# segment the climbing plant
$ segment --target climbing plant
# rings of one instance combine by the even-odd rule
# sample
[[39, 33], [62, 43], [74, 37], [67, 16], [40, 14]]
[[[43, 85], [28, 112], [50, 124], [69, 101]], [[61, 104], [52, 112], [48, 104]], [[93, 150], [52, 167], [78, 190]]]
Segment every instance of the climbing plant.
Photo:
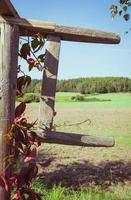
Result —
[[[11, 148], [10, 155], [6, 155], [5, 162], [6, 164], [5, 171], [0, 173], [0, 185], [5, 188], [6, 191], [9, 192], [11, 191], [11, 200], [41, 200], [41, 195], [35, 192], [32, 188], [32, 181], [36, 176], [38, 172], [38, 167], [35, 161], [37, 154], [37, 150], [40, 144], [37, 140], [37, 135], [32, 129], [36, 122], [36, 121], [32, 123], [28, 123], [25, 113], [26, 105], [23, 101], [16, 107], [15, 112], [15, 118], [13, 123], [9, 131], [5, 135], [5, 143]], [[20, 38], [20, 48], [18, 54], [20, 58], [25, 60], [27, 64], [29, 71], [35, 68], [42, 71], [44, 68], [44, 62], [45, 54], [43, 53], [43, 49], [45, 42], [44, 36], [38, 33], [31, 38]], [[31, 81], [31, 77], [25, 74], [22, 70], [21, 66], [19, 64], [17, 70], [18, 75], [17, 82], [17, 88], [16, 95], [20, 97], [23, 93], [23, 89], [29, 85]], [[12, 171], [10, 178], [6, 176], [8, 171]], [[45, 165], [48, 166], [48, 161]]]

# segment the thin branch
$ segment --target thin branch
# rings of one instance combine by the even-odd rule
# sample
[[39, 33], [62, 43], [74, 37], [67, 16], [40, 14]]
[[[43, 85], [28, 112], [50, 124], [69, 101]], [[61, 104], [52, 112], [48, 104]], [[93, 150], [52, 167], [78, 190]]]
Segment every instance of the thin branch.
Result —
[[71, 126], [75, 126], [80, 125], [84, 123], [89, 122], [89, 126], [91, 124], [91, 120], [89, 119], [88, 119], [84, 120], [84, 121], [71, 124], [64, 124], [66, 123], [59, 125], [55, 125], [55, 127], [60, 127]]

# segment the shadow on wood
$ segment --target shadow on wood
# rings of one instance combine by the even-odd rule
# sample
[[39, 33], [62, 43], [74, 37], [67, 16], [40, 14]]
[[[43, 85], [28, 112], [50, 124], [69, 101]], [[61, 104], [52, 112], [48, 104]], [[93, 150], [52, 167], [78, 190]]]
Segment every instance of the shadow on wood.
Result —
[[114, 140], [111, 138], [102, 137], [86, 135], [77, 134], [73, 133], [69, 133], [59, 132], [39, 130], [40, 131], [36, 131], [37, 133], [37, 137], [38, 141], [46, 143], [52, 143], [56, 144], [71, 145], [79, 146], [90, 147], [113, 147], [115, 144]]

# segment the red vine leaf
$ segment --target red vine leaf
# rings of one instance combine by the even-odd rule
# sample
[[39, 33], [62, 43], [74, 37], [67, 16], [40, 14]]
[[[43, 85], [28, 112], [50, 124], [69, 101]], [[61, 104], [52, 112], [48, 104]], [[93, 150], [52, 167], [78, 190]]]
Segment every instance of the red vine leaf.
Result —
[[36, 164], [37, 163], [30, 163], [28, 169], [29, 173], [28, 174], [27, 180], [30, 182], [35, 176], [36, 178], [36, 176], [38, 172], [38, 168]]
[[19, 190], [18, 189], [12, 198], [12, 200], [23, 200], [22, 196], [21, 195]]
[[0, 185], [5, 188], [5, 189], [8, 193], [9, 189], [6, 178], [5, 177], [3, 174], [0, 174]]
[[[27, 87], [31, 82], [31, 77], [29, 76], [24, 76], [26, 75], [22, 76], [21, 76], [17, 78], [17, 91], [18, 89], [17, 94], [21, 95], [20, 94], [22, 93], [22, 89]], [[19, 92], [19, 93], [18, 94], [18, 92]]]
[[28, 58], [27, 61], [28, 64], [32, 64], [36, 61], [32, 58]]
[[15, 112], [15, 118], [20, 117], [22, 115], [26, 108], [26, 104], [23, 102], [21, 103], [16, 107]]
[[28, 162], [32, 160], [36, 160], [35, 159], [38, 153], [37, 150], [37, 148], [33, 148], [31, 152], [29, 153], [31, 154], [27, 154], [29, 155], [25, 158], [24, 162]]
[[35, 60], [31, 58], [30, 58], [28, 59], [27, 60], [28, 65], [29, 63], [28, 69], [29, 67], [29, 71], [31, 71], [34, 66]]
[[24, 43], [26, 44], [23, 44], [20, 50], [20, 56], [26, 60], [27, 60], [27, 56], [30, 56], [30, 45], [28, 43]]

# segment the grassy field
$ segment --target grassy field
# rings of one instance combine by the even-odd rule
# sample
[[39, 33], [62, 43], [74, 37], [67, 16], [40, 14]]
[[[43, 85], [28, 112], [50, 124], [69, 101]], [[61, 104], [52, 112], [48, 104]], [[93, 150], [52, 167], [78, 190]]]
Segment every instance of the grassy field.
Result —
[[[90, 109], [95, 108], [105, 108], [109, 109], [113, 108], [131, 108], [131, 95], [130, 93], [124, 94], [104, 94], [88, 95], [87, 94], [86, 99], [91, 101], [87, 102], [72, 102], [71, 99], [72, 96], [76, 96], [78, 94], [74, 93], [57, 93], [56, 98], [56, 102], [57, 102], [56, 106], [60, 107], [64, 107], [69, 108], [67, 107], [76, 108], [81, 108], [85, 109], [86, 108]], [[95, 100], [96, 98], [96, 102]]]
[[[76, 147], [51, 144], [43, 144], [39, 151], [38, 164], [40, 161], [39, 175], [38, 179], [39, 181], [34, 184], [34, 188], [42, 192], [44, 196], [43, 199], [49, 200], [108, 200], [131, 200], [131, 193], [130, 189], [131, 185], [131, 94], [115, 94], [93, 95], [86, 96], [85, 98], [97, 98], [97, 101], [77, 102], [72, 102], [71, 97], [78, 94], [70, 93], [58, 93], [56, 97], [56, 108], [57, 114], [54, 121], [55, 126], [58, 131], [71, 132], [95, 135], [100, 135], [114, 138], [116, 143], [113, 148], [96, 148]], [[33, 104], [28, 104], [27, 109], [28, 116], [31, 121], [35, 120], [38, 116], [38, 103], [31, 103]], [[52, 161], [50, 167], [46, 169], [47, 168], [42, 167], [42, 162], [49, 157]], [[86, 120], [86, 119], [90, 119], [92, 123], [82, 123], [78, 125], [69, 126], [72, 124]]]

